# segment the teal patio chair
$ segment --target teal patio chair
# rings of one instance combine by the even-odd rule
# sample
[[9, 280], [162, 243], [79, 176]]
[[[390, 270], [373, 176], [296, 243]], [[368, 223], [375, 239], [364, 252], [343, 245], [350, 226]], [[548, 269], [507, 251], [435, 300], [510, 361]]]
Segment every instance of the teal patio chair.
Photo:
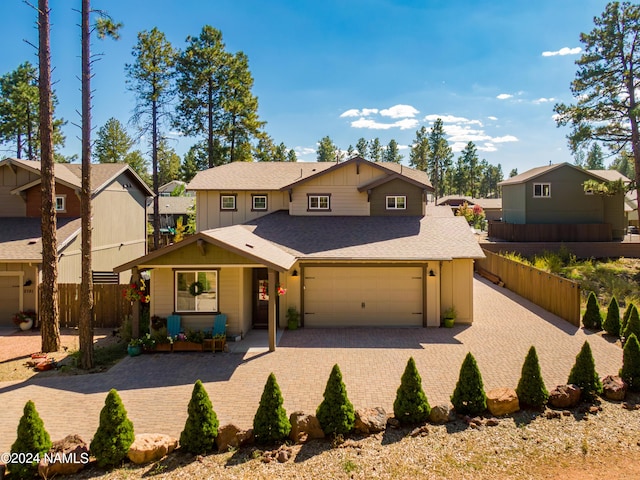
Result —
[[217, 314], [214, 319], [214, 324], [213, 328], [212, 333], [214, 340], [214, 344], [213, 348], [214, 352], [218, 350], [225, 351], [226, 345], [226, 334], [227, 314]]
[[174, 337], [180, 333], [181, 327], [181, 316], [176, 314], [167, 316], [167, 334], [172, 337]]

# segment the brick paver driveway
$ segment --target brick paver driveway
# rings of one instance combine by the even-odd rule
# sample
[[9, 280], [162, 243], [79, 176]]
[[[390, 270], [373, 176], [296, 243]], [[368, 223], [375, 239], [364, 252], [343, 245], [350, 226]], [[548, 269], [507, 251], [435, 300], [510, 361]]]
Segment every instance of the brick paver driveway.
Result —
[[541, 362], [543, 376], [548, 388], [565, 382], [579, 350], [586, 339], [590, 341], [599, 375], [617, 374], [623, 356], [619, 347], [598, 335], [576, 328], [506, 290], [479, 279], [474, 279], [475, 322], [472, 327], [459, 325], [451, 329], [304, 329], [283, 333], [276, 353], [252, 350], [247, 353], [205, 354], [158, 354], [125, 359], [107, 373], [81, 376], [42, 378], [16, 383], [0, 383], [0, 452], [7, 451], [15, 439], [17, 425], [26, 401], [32, 398], [53, 440], [75, 432], [90, 440], [97, 427], [100, 411], [109, 388], [116, 388], [120, 393], [137, 432], [157, 432], [178, 436], [184, 425], [193, 384], [198, 378], [204, 382], [221, 423], [233, 422], [242, 427], [250, 427], [268, 374], [274, 372], [282, 390], [287, 411], [299, 410], [313, 412], [321, 400], [325, 384], [333, 363], [340, 365], [350, 398], [356, 407], [382, 406], [390, 412], [400, 378], [409, 357], [413, 355], [423, 380], [423, 386], [432, 405], [447, 401], [454, 388], [462, 361], [467, 352], [471, 351], [477, 359], [487, 390], [501, 386], [516, 387], [525, 355], [531, 345], [536, 346]]

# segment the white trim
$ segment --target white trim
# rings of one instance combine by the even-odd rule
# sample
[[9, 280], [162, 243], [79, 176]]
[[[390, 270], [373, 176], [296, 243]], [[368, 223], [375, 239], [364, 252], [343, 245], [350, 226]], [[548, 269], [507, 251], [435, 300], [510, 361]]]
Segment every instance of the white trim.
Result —
[[[386, 210], [406, 210], [406, 203], [407, 205], [406, 195], [386, 195], [385, 200], [385, 204]], [[403, 200], [403, 205], [402, 207], [398, 207], [398, 202], [399, 198]], [[393, 206], [389, 206], [389, 200], [393, 198]]]
[[[325, 211], [330, 210], [330, 195], [322, 194], [308, 194], [308, 210], [316, 210]], [[311, 206], [311, 199], [317, 199], [317, 206], [315, 207]], [[326, 199], [327, 207], [321, 207], [321, 199]]]
[[[551, 183], [549, 182], [535, 182], [537, 183], [533, 183], [533, 198], [551, 198]], [[540, 194], [536, 195], [536, 187], [540, 185]], [[545, 193], [545, 186], [548, 188], [546, 189], [548, 193], [547, 195], [543, 194]]]
[[[219, 311], [220, 304], [219, 293], [220, 290], [219, 285], [220, 281], [218, 269], [200, 268], [198, 269], [189, 269], [181, 268], [174, 270], [174, 311], [177, 313], [187, 314], [192, 313], [214, 313]], [[195, 310], [180, 310], [178, 307], [178, 275], [181, 273], [194, 273], [197, 282], [198, 274], [201, 273], [211, 273], [215, 274], [215, 287], [213, 291], [215, 294], [215, 308], [212, 310], [201, 310], [197, 309], [199, 296], [192, 297], [195, 299]]]

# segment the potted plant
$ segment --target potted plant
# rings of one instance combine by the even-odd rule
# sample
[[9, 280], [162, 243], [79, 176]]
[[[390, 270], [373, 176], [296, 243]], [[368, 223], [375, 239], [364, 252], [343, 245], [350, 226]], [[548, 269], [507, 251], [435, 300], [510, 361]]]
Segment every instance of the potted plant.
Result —
[[137, 356], [141, 354], [142, 350], [142, 346], [143, 344], [142, 339], [131, 339], [128, 345], [127, 350], [128, 355], [134, 357], [132, 356]]
[[298, 328], [299, 324], [299, 319], [300, 315], [296, 308], [292, 306], [290, 307], [289, 307], [286, 313], [286, 316], [288, 324], [288, 329], [291, 330], [295, 330]]
[[452, 306], [444, 311], [443, 316], [443, 323], [446, 328], [452, 328], [454, 325], [457, 314], [456, 313], [455, 307]]
[[35, 311], [22, 311], [18, 312], [13, 316], [13, 320], [14, 324], [24, 331], [31, 329], [33, 327], [35, 316]]
[[155, 351], [156, 341], [154, 337], [149, 333], [147, 333], [140, 339], [141, 347], [142, 345], [142, 350], [147, 353]]

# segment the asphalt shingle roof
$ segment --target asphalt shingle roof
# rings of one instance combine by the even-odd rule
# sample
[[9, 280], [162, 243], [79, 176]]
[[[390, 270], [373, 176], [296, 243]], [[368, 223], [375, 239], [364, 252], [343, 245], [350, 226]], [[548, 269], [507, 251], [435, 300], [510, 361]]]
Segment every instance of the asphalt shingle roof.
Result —
[[[13, 217], [0, 218], [0, 261], [42, 261], [41, 218]], [[81, 222], [79, 218], [57, 218], [57, 238], [59, 250], [63, 249], [65, 244], [78, 234]]]

